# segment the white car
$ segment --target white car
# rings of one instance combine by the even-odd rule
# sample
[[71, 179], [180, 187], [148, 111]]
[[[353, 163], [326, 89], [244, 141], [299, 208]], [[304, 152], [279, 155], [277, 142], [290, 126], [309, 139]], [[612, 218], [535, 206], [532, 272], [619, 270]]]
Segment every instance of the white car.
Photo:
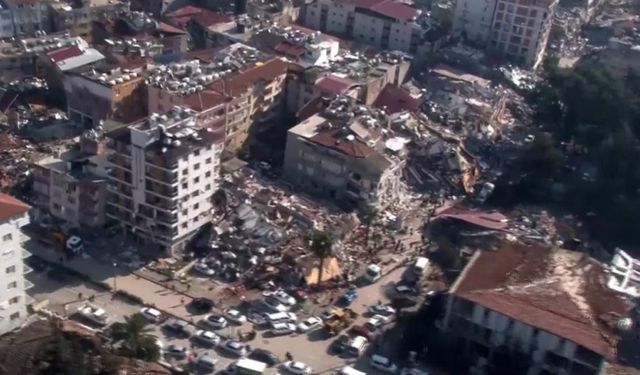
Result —
[[311, 374], [312, 370], [310, 366], [298, 361], [288, 361], [283, 364], [283, 368], [287, 371], [293, 374], [300, 375], [307, 375]]
[[294, 306], [296, 303], [296, 299], [291, 296], [287, 293], [282, 290], [279, 290], [273, 293], [273, 297], [275, 298], [283, 304], [287, 306]]
[[241, 357], [247, 356], [247, 352], [246, 345], [240, 342], [239, 342], [231, 340], [225, 343], [222, 347], [222, 349], [235, 355]]
[[296, 331], [296, 327], [294, 324], [290, 323], [280, 322], [282, 323], [277, 323], [273, 324], [272, 328], [269, 332], [271, 335], [276, 336], [281, 336], [290, 334]]
[[158, 323], [161, 319], [163, 314], [159, 311], [150, 307], [145, 307], [140, 310], [140, 314], [144, 316], [147, 320], [153, 323]]
[[394, 308], [386, 304], [379, 304], [372, 306], [371, 306], [368, 311], [375, 315], [390, 316], [395, 314], [396, 312]]
[[286, 312], [289, 310], [288, 307], [281, 303], [279, 300], [272, 296], [267, 296], [263, 301], [263, 302], [265, 306], [273, 311], [278, 312]]
[[225, 317], [227, 320], [237, 324], [242, 324], [247, 322], [247, 317], [235, 309], [228, 309], [225, 313]]
[[390, 322], [390, 317], [386, 317], [381, 315], [375, 315], [369, 319], [365, 324], [365, 327], [371, 330], [371, 331], [375, 331], [378, 327], [379, 328], [386, 323]]
[[205, 317], [202, 322], [207, 326], [214, 329], [222, 329], [228, 326], [228, 322], [227, 321], [224, 317], [217, 315], [214, 314], [210, 314], [206, 316]]
[[322, 325], [322, 320], [317, 317], [313, 316], [306, 319], [298, 324], [297, 328], [299, 332], [306, 332], [314, 330], [318, 328]]
[[396, 373], [398, 369], [396, 365], [392, 363], [389, 359], [380, 355], [375, 354], [371, 356], [369, 364], [373, 367], [382, 371], [390, 373]]
[[109, 323], [109, 317], [105, 310], [94, 305], [88, 303], [78, 308], [78, 313], [87, 319], [88, 319], [97, 324], [101, 325], [105, 325]]
[[215, 271], [209, 267], [206, 263], [203, 262], [199, 262], [194, 265], [193, 269], [197, 272], [203, 275], [208, 276], [213, 276], [215, 273]]
[[210, 331], [204, 330], [198, 330], [194, 336], [193, 335], [194, 340], [196, 340], [200, 342], [210, 346], [214, 346], [218, 345], [221, 341], [221, 337], [219, 336], [215, 333]]
[[171, 344], [173, 345], [169, 345], [165, 351], [165, 356], [171, 356], [177, 358], [185, 358], [187, 353], [187, 349], [185, 346], [179, 345], [175, 345]]

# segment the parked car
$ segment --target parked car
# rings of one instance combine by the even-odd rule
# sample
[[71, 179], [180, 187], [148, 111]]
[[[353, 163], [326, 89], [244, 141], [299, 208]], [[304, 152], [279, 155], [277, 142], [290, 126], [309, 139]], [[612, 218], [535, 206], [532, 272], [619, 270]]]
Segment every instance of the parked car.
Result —
[[250, 313], [248, 317], [248, 321], [258, 326], [263, 326], [267, 324], [268, 322], [266, 318], [263, 314], [255, 312], [251, 313]]
[[293, 374], [298, 375], [307, 375], [311, 374], [312, 370], [310, 366], [298, 361], [288, 361], [284, 363], [283, 368], [287, 371]]
[[164, 327], [169, 331], [175, 334], [182, 336], [186, 336], [186, 337], [190, 336], [189, 325], [187, 321], [176, 319], [172, 319], [172, 320], [166, 323]]
[[225, 318], [229, 321], [236, 324], [242, 324], [247, 322], [247, 317], [244, 315], [239, 311], [235, 309], [228, 309], [225, 313]]
[[213, 329], [222, 329], [228, 326], [228, 322], [227, 321], [224, 317], [217, 315], [213, 314], [209, 314], [203, 319], [203, 323], [209, 327]]
[[296, 327], [294, 324], [290, 323], [280, 322], [282, 323], [277, 323], [273, 324], [272, 328], [269, 332], [271, 335], [276, 336], [281, 336], [290, 334], [296, 331]]
[[279, 300], [272, 296], [268, 296], [264, 298], [263, 302], [266, 307], [273, 311], [278, 312], [285, 312], [289, 310], [286, 306], [279, 301]]
[[386, 317], [381, 315], [375, 315], [369, 319], [365, 324], [365, 327], [372, 331], [374, 331], [379, 328], [383, 326], [385, 324], [391, 321], [391, 317], [390, 316]]
[[300, 332], [306, 332], [314, 330], [321, 327], [322, 325], [322, 320], [317, 317], [313, 316], [306, 319], [298, 324], [297, 329]]
[[360, 325], [355, 325], [350, 330], [352, 334], [365, 337], [370, 342], [374, 342], [378, 335], [376, 332], [371, 330], [364, 326]]
[[204, 330], [198, 330], [194, 336], [193, 337], [194, 340], [209, 346], [214, 346], [218, 345], [221, 341], [221, 337], [219, 336], [215, 333], [210, 331]]
[[330, 345], [329, 349], [331, 353], [336, 354], [341, 354], [345, 349], [348, 344], [349, 344], [350, 340], [349, 336], [345, 335], [341, 335], [335, 339]]
[[157, 323], [161, 321], [162, 316], [161, 312], [157, 310], [150, 307], [145, 307], [140, 310], [140, 314], [141, 314], [149, 321], [153, 323]]
[[278, 290], [272, 294], [274, 298], [275, 298], [279, 301], [286, 306], [294, 306], [296, 303], [296, 299], [284, 291], [282, 290]]
[[265, 363], [270, 367], [274, 366], [282, 361], [280, 359], [277, 355], [267, 350], [263, 349], [254, 349], [248, 357], [248, 358]]
[[247, 354], [247, 352], [246, 345], [240, 342], [231, 340], [225, 343], [221, 348], [226, 351], [230, 353], [240, 357], [248, 355]]
[[186, 346], [171, 344], [173, 345], [169, 345], [165, 351], [165, 356], [169, 356], [180, 359], [186, 358], [187, 350]]
[[390, 316], [395, 314], [396, 312], [394, 308], [389, 305], [385, 304], [379, 304], [372, 306], [371, 306], [368, 311], [375, 315]]
[[213, 276], [216, 272], [211, 268], [204, 262], [197, 262], [193, 267], [194, 271], [195, 271], [200, 274], [206, 276]]
[[416, 289], [410, 286], [402, 284], [397, 284], [394, 288], [396, 295], [401, 296], [409, 296], [416, 295], [417, 293]]
[[214, 307], [214, 303], [211, 299], [199, 297], [192, 300], [189, 306], [190, 306], [194, 313], [198, 314], [202, 314], [209, 313], [212, 309]]
[[345, 307], [350, 305], [356, 300], [358, 296], [358, 292], [357, 289], [350, 289], [341, 297], [337, 304], [337, 305]]
[[87, 303], [77, 309], [78, 313], [83, 317], [97, 324], [98, 325], [103, 326], [108, 324], [110, 319], [108, 315], [105, 310], [95, 305]]
[[373, 367], [379, 370], [390, 373], [395, 373], [397, 370], [397, 366], [394, 364], [387, 358], [380, 355], [375, 354], [371, 356], [369, 364]]
[[208, 353], [203, 353], [203, 354], [199, 356], [195, 362], [196, 366], [205, 371], [210, 373], [214, 371], [215, 371], [215, 367], [218, 360], [216, 359]]

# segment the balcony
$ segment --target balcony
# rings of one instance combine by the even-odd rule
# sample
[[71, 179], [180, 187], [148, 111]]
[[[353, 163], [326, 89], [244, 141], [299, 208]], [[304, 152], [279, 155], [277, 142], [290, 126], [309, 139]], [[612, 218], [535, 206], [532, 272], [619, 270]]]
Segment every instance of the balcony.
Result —
[[33, 270], [32, 268], [24, 264], [23, 265], [23, 275], [26, 275], [32, 272]]
[[172, 185], [177, 184], [179, 178], [177, 172], [170, 172], [159, 171], [155, 172], [146, 172], [145, 177], [152, 180], [163, 184]]
[[21, 251], [22, 260], [23, 259], [25, 259], [31, 256], [32, 254], [32, 253], [23, 248]]
[[174, 215], [168, 214], [158, 214], [155, 219], [161, 222], [166, 223], [170, 225], [174, 224], [178, 222], [178, 218], [177, 214], [172, 214]]
[[29, 281], [25, 279], [24, 282], [24, 289], [25, 291], [30, 289], [35, 286], [34, 285], [34, 284]]

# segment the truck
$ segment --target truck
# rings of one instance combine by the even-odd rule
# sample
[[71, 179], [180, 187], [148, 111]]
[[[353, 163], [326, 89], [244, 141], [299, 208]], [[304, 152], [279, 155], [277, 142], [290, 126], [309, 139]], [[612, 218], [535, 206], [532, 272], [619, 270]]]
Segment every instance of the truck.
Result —
[[81, 237], [74, 235], [67, 235], [61, 228], [42, 228], [39, 232], [39, 240], [42, 244], [56, 248], [65, 251], [68, 255], [73, 256], [80, 254], [84, 251], [84, 242]]
[[356, 320], [359, 315], [354, 310], [347, 308], [342, 309], [337, 309], [333, 310], [331, 316], [324, 323], [324, 328], [330, 335], [335, 336], [348, 327]]

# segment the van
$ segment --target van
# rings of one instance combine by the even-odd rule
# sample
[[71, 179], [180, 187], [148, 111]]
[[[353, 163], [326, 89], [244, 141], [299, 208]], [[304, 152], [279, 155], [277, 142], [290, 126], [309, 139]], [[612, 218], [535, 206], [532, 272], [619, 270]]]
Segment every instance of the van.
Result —
[[276, 323], [285, 322], [295, 322], [297, 321], [297, 317], [294, 313], [284, 312], [279, 312], [275, 313], [269, 313], [265, 315], [268, 322], [272, 324]]
[[366, 373], [361, 371], [357, 370], [350, 366], [345, 366], [345, 367], [341, 369], [338, 373], [338, 375], [367, 375]]
[[205, 353], [200, 356], [196, 361], [196, 365], [201, 368], [207, 371], [212, 372], [215, 370], [215, 365], [218, 361], [213, 357]]
[[375, 368], [385, 372], [394, 373], [397, 371], [397, 366], [394, 364], [387, 358], [383, 356], [379, 355], [372, 355], [370, 361], [370, 365]]
[[413, 267], [413, 271], [415, 275], [421, 277], [425, 272], [429, 265], [429, 261], [427, 258], [423, 257], [418, 257], [415, 262]]
[[380, 279], [381, 277], [381, 269], [378, 265], [374, 264], [370, 264], [367, 268], [365, 272], [365, 278], [368, 282], [373, 283]]
[[367, 338], [360, 336], [355, 336], [349, 343], [345, 349], [346, 354], [351, 357], [359, 357], [363, 353], [367, 346], [368, 342]]

